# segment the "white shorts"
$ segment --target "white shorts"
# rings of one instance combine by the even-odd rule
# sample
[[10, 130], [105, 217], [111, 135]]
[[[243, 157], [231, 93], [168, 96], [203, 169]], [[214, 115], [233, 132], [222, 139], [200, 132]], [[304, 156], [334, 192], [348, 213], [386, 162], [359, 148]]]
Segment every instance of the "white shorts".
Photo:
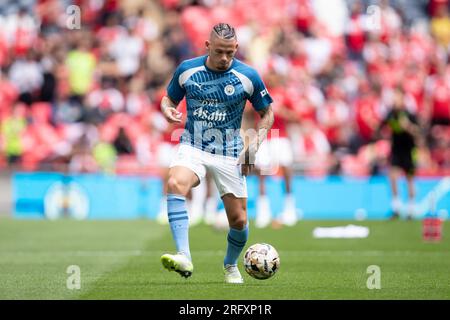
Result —
[[238, 159], [236, 158], [212, 154], [186, 144], [180, 144], [176, 155], [169, 167], [181, 166], [186, 167], [193, 171], [198, 177], [200, 181], [205, 177], [207, 169], [213, 178], [218, 189], [221, 197], [226, 194], [230, 193], [239, 198], [247, 198], [247, 191], [246, 178], [242, 175], [240, 165], [237, 164]]
[[157, 162], [159, 167], [165, 168], [169, 168], [171, 163], [175, 156], [178, 148], [178, 144], [172, 144], [167, 142], [163, 142], [158, 145], [158, 146], [156, 158], [157, 158]]
[[260, 146], [256, 155], [255, 162], [255, 166], [259, 168], [268, 170], [278, 168], [279, 166], [288, 167], [292, 165], [294, 160], [293, 152], [290, 140], [287, 138], [273, 138], [269, 140], [264, 140]]

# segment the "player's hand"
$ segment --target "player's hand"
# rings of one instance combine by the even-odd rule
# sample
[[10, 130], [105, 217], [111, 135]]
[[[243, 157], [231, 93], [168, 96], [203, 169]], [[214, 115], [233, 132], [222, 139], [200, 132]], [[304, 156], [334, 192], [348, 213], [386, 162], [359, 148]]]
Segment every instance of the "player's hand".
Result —
[[242, 175], [246, 176], [249, 175], [254, 168], [255, 164], [256, 151], [257, 151], [256, 147], [254, 144], [250, 144], [250, 146], [246, 147], [241, 153], [238, 159], [238, 163], [241, 167], [241, 171]]
[[182, 120], [182, 113], [177, 110], [176, 109], [171, 107], [168, 107], [163, 110], [163, 114], [169, 123], [180, 123]]
[[241, 164], [241, 172], [243, 176], [245, 176], [249, 175], [254, 168], [254, 165], [252, 164]]

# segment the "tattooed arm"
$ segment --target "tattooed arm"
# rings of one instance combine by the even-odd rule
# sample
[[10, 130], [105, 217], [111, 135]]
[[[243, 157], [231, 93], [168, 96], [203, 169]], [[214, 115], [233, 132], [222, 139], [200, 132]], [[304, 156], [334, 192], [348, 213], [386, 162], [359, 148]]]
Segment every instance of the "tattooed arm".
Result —
[[270, 105], [268, 107], [261, 110], [257, 111], [261, 118], [257, 126], [257, 135], [250, 138], [248, 135], [244, 135], [244, 149], [240, 155], [238, 163], [241, 165], [242, 173], [244, 175], [248, 175], [254, 167], [255, 160], [255, 156], [260, 146], [266, 137], [273, 124], [274, 120], [274, 116], [273, 111]]

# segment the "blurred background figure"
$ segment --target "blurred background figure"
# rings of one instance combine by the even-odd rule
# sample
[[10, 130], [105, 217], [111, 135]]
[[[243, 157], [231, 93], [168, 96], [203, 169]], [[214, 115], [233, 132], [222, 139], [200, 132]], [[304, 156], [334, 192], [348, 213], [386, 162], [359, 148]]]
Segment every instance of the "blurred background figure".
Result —
[[[393, 90], [392, 106], [390, 111], [381, 123], [379, 128], [374, 136], [378, 136], [380, 131], [386, 126], [390, 128], [391, 151], [389, 176], [391, 184], [392, 196], [392, 214], [391, 219], [399, 218], [404, 211], [409, 220], [415, 216], [415, 191], [414, 180], [416, 168], [417, 150], [417, 145], [423, 141], [422, 129], [418, 126], [416, 116], [407, 110], [405, 102], [405, 93], [399, 85]], [[408, 201], [406, 210], [403, 209], [403, 205], [398, 190], [398, 179], [401, 173], [405, 174], [407, 180], [408, 192]]]
[[[268, 134], [267, 139], [263, 142], [258, 151], [255, 164], [259, 182], [259, 193], [256, 206], [257, 215], [255, 225], [260, 228], [268, 226], [274, 216], [273, 227], [278, 228], [284, 224], [290, 226], [295, 225], [298, 219], [295, 200], [292, 189], [292, 180], [293, 176], [292, 169], [294, 158], [291, 141], [288, 137], [287, 128], [287, 123], [301, 121], [293, 109], [292, 104], [296, 102], [291, 101], [287, 90], [286, 73], [277, 73], [274, 65], [267, 73], [265, 81], [267, 88], [273, 99], [272, 108], [274, 112], [274, 122], [272, 128]], [[276, 174], [282, 174], [284, 185], [284, 189], [283, 210], [273, 215], [272, 212], [269, 198], [267, 195], [265, 183], [265, 176]]]
[[441, 46], [444, 50], [448, 50], [450, 43], [450, 19], [448, 5], [448, 1], [443, 1], [437, 6], [435, 14], [431, 20], [431, 34], [436, 40], [439, 46]]
[[2, 119], [1, 134], [1, 140], [3, 141], [2, 148], [2, 153], [6, 155], [7, 162], [10, 166], [20, 162], [21, 157], [23, 153], [22, 136], [26, 129], [25, 106], [18, 102], [12, 107], [11, 115], [6, 116]]

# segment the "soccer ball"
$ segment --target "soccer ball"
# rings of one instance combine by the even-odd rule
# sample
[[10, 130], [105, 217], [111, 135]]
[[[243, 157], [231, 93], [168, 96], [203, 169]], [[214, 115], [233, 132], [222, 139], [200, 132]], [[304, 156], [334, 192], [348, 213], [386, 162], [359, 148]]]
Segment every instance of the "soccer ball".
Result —
[[252, 277], [256, 279], [261, 280], [267, 279], [271, 277], [276, 273], [280, 266], [280, 260], [279, 255], [275, 248], [269, 244], [263, 243], [258, 243], [253, 245], [248, 248], [244, 255], [244, 263], [245, 271]]

